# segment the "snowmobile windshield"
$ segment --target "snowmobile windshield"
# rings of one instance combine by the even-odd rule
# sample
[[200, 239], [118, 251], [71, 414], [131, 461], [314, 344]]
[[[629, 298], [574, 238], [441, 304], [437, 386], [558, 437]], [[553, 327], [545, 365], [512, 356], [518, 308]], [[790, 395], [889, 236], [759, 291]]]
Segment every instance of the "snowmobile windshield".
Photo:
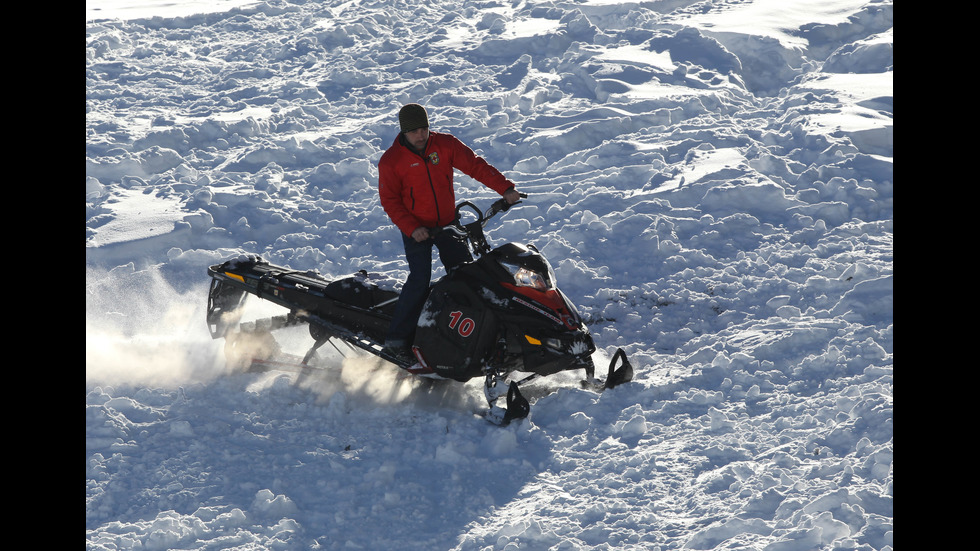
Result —
[[542, 257], [538, 256], [534, 258], [542, 262], [529, 263], [530, 265], [521, 265], [506, 261], [499, 261], [500, 265], [511, 274], [514, 279], [515, 286], [528, 287], [543, 291], [551, 290], [556, 288], [556, 280], [554, 272], [547, 260]]

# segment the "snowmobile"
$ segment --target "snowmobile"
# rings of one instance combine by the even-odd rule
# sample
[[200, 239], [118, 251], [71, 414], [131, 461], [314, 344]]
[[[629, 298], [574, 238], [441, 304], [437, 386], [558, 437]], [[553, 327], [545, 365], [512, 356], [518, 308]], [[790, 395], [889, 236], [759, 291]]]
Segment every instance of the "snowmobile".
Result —
[[[213, 339], [224, 338], [226, 355], [238, 357], [252, 355], [255, 361], [263, 361], [262, 354], [244, 344], [266, 343], [265, 349], [278, 349], [270, 333], [277, 329], [306, 323], [314, 343], [299, 363], [306, 367], [325, 342], [341, 341], [352, 350], [362, 349], [418, 376], [463, 382], [482, 377], [489, 408], [484, 417], [500, 426], [527, 416], [531, 407], [519, 387], [539, 377], [584, 368], [583, 387], [599, 391], [633, 380], [633, 368], [621, 348], [612, 356], [605, 381], [596, 378], [592, 354], [597, 349], [589, 330], [572, 301], [557, 287], [555, 273], [547, 259], [534, 246], [510, 242], [491, 249], [483, 229], [493, 217], [513, 207], [501, 198], [483, 212], [467, 200], [457, 205], [453, 223], [430, 231], [447, 233], [466, 244], [475, 259], [456, 267], [432, 284], [417, 326], [413, 347], [414, 361], [391, 359], [381, 351], [399, 292], [378, 285], [378, 277], [365, 271], [330, 281], [314, 271], [302, 272], [269, 263], [256, 256], [242, 256], [208, 268], [211, 279], [206, 320]], [[250, 294], [289, 309], [287, 314], [240, 324], [243, 303]], [[506, 380], [517, 373], [529, 374], [517, 380]], [[498, 405], [498, 399], [506, 394], [505, 408]], [[240, 339], [245, 333], [262, 338]], [[476, 219], [463, 224], [463, 216]]]

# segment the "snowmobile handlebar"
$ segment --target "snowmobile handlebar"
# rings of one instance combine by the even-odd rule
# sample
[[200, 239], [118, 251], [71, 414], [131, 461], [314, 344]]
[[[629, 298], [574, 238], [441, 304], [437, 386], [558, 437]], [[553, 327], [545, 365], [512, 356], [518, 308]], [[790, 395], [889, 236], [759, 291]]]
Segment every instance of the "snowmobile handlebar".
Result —
[[[439, 232], [448, 230], [460, 238], [466, 238], [470, 236], [467, 226], [461, 223], [461, 210], [468, 207], [476, 213], [477, 219], [474, 223], [479, 223], [480, 227], [484, 227], [490, 219], [500, 212], [505, 212], [515, 205], [519, 204], [522, 201], [518, 201], [512, 204], [501, 198], [496, 201], [484, 212], [471, 202], [465, 201], [458, 204], [456, 208], [456, 215], [454, 221], [445, 226], [429, 228], [429, 232], [433, 237]], [[519, 193], [520, 198], [526, 198], [529, 196], [525, 193]]]
[[[522, 201], [517, 201], [513, 204], [509, 203], [503, 197], [494, 202], [481, 219], [482, 225], [485, 225], [487, 221], [499, 212], [504, 212], [513, 206], [520, 203]], [[524, 198], [529, 196], [525, 193], [518, 193], [519, 197]]]

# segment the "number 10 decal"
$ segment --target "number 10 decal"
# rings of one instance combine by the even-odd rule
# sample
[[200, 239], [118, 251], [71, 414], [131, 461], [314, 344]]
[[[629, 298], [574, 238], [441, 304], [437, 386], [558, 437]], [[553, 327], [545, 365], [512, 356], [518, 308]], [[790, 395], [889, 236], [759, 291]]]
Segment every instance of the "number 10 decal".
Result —
[[450, 318], [449, 328], [456, 330], [463, 337], [468, 337], [473, 333], [476, 323], [470, 318], [463, 318], [463, 313], [459, 311], [454, 311], [450, 313]]

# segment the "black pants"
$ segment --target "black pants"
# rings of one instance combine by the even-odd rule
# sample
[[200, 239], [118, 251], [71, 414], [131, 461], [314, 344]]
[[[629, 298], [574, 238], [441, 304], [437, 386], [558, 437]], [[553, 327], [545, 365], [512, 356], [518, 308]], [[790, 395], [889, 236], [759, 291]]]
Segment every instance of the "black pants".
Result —
[[409, 267], [409, 275], [402, 288], [386, 339], [386, 346], [400, 347], [409, 346], [413, 343], [418, 320], [428, 295], [432, 272], [432, 252], [433, 244], [438, 248], [440, 258], [447, 271], [465, 262], [471, 261], [472, 257], [465, 243], [455, 240], [449, 232], [440, 232], [433, 238], [420, 243], [402, 233], [403, 242]]

